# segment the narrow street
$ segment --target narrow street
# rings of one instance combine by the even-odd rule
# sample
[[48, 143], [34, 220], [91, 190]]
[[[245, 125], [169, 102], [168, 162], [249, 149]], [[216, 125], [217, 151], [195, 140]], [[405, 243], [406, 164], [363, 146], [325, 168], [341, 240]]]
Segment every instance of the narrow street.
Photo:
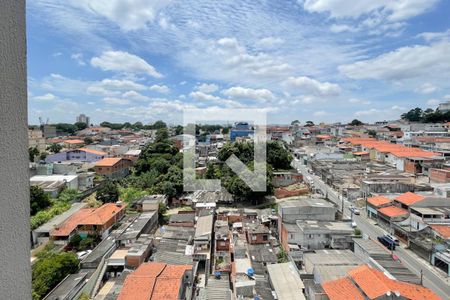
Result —
[[[450, 299], [450, 289], [449, 278], [445, 278], [436, 274], [437, 270], [434, 270], [434, 267], [424, 260], [416, 256], [409, 250], [402, 247], [398, 247], [394, 252], [406, 266], [413, 272], [420, 277], [422, 270], [423, 274], [423, 285], [431, 289], [445, 299]], [[342, 201], [344, 202], [344, 215], [350, 217], [351, 214], [349, 210], [351, 203], [345, 200], [341, 200], [337, 192], [321, 180], [318, 176], [309, 173], [307, 168], [305, 165], [301, 165], [298, 160], [294, 160], [293, 163], [294, 167], [306, 178], [311, 178], [315, 189], [319, 189], [327, 198], [338, 206], [339, 211], [341, 211], [342, 205]], [[381, 228], [373, 224], [364, 215], [363, 211], [360, 216], [353, 216], [354, 220], [363, 233], [368, 235], [372, 239], [376, 240], [378, 236], [388, 233]]]

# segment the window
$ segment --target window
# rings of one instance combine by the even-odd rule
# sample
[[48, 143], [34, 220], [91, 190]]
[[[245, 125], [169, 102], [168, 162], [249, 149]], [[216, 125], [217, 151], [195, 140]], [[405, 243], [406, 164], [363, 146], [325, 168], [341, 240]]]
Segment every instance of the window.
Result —
[[263, 235], [263, 241], [267, 241], [268, 240], [268, 236], [267, 235]]
[[308, 234], [308, 238], [312, 239], [313, 237], [314, 239], [314, 235], [312, 234]]
[[254, 235], [253, 234], [251, 239], [254, 241], [256, 240], [256, 236]]

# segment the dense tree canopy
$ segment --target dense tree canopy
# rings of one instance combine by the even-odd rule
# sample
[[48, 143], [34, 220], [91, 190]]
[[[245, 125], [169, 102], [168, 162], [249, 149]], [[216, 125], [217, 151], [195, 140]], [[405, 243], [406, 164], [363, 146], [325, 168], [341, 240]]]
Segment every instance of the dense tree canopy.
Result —
[[82, 130], [88, 127], [88, 124], [84, 122], [77, 122], [74, 124], [77, 130]]
[[50, 252], [44, 255], [32, 266], [32, 288], [33, 300], [37, 300], [41, 299], [63, 279], [68, 275], [74, 273], [78, 270], [79, 262], [75, 254], [70, 252], [63, 252], [58, 254]]
[[348, 124], [354, 126], [359, 126], [364, 124], [363, 122], [357, 119], [354, 119]]
[[50, 196], [46, 193], [45, 193], [43, 189], [37, 186], [31, 186], [30, 189], [30, 212], [32, 216], [39, 212], [40, 211], [50, 206], [51, 204]]
[[96, 198], [97, 200], [102, 202], [103, 203], [114, 203], [118, 201], [119, 199], [119, 190], [117, 184], [113, 181], [108, 179], [104, 182], [103, 186], [98, 189], [96, 193]]
[[36, 157], [39, 155], [39, 150], [35, 147], [30, 147], [28, 150], [29, 156], [29, 160], [30, 162], [34, 162]]
[[413, 122], [434, 123], [445, 122], [450, 120], [450, 112], [444, 112], [437, 110], [439, 109], [434, 110], [430, 108], [423, 110], [417, 107], [401, 115], [401, 118], [408, 121]]
[[62, 150], [62, 146], [60, 144], [54, 143], [49, 146], [48, 147], [47, 149], [52, 152], [54, 153], [58, 153]]

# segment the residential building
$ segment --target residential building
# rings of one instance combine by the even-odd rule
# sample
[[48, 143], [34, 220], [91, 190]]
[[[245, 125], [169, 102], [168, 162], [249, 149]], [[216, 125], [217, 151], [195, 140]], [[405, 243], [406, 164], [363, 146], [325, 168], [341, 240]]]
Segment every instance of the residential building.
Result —
[[420, 285], [408, 283], [393, 279], [387, 276], [382, 272], [366, 265], [363, 265], [349, 271], [345, 277], [323, 283], [322, 286], [326, 294], [330, 300], [352, 299], [356, 300], [373, 299], [391, 299], [394, 297], [402, 299], [418, 299], [437, 300], [442, 299], [431, 290]]
[[383, 196], [374, 196], [376, 197], [371, 197], [367, 199], [367, 209], [368, 217], [373, 218], [377, 218], [378, 209], [392, 205], [392, 200]]
[[304, 285], [297, 270], [295, 266], [291, 261], [287, 263], [271, 264], [267, 265], [267, 268], [271, 285], [276, 295], [276, 299], [281, 300], [299, 300], [306, 299], [304, 293]]
[[142, 150], [138, 149], [133, 149], [135, 150], [128, 150], [124, 155], [123, 153], [123, 157], [130, 160], [134, 162], [138, 159], [140, 155]]
[[233, 143], [237, 138], [250, 137], [254, 135], [254, 130], [250, 124], [246, 122], [238, 122], [236, 123], [235, 123], [233, 128], [230, 131], [230, 139]]
[[108, 153], [104, 152], [90, 149], [86, 148], [81, 148], [79, 149], [74, 149], [54, 154], [48, 155], [45, 160], [46, 163], [60, 162], [69, 161], [79, 161], [86, 162], [90, 163], [98, 161], [106, 157]]
[[44, 152], [46, 149], [46, 143], [42, 130], [35, 128], [33, 129], [28, 129], [28, 135], [29, 147], [32, 148], [37, 148], [40, 152]]
[[123, 158], [103, 158], [103, 159], [95, 163], [95, 170], [96, 174], [102, 175], [112, 179], [117, 179], [125, 177], [129, 174], [132, 163], [130, 160]]
[[306, 250], [324, 249], [328, 248], [339, 249], [349, 249], [352, 243], [351, 238], [353, 234], [353, 229], [349, 222], [316, 221], [309, 220], [305, 221], [300, 220], [293, 224], [283, 223], [282, 230], [280, 234], [281, 244], [285, 251], [298, 248]]
[[116, 300], [134, 300], [138, 299], [157, 300], [169, 300], [190, 299], [192, 295], [192, 287], [194, 282], [191, 265], [171, 265], [163, 263], [152, 262], [142, 264], [133, 272], [127, 276], [122, 288]]
[[165, 195], [159, 194], [155, 194], [157, 195], [148, 195], [143, 197], [134, 203], [135, 207], [136, 205], [136, 210], [142, 212], [154, 211], [158, 211], [159, 210], [159, 206], [160, 204], [167, 205], [168, 203], [168, 197]]
[[61, 224], [56, 227], [50, 234], [51, 238], [56, 241], [69, 241], [70, 237], [77, 233], [84, 238], [88, 235], [97, 235], [105, 238], [110, 233], [111, 229], [125, 214], [126, 205], [124, 204], [107, 203], [97, 208], [84, 208], [76, 212]]
[[79, 190], [79, 175], [38, 175], [30, 177], [30, 186], [37, 186], [41, 188], [52, 197], [56, 198], [61, 190], [65, 188], [73, 189], [75, 190]]
[[56, 126], [46, 124], [42, 127], [43, 129], [43, 134], [44, 138], [53, 138], [57, 136], [57, 131]]
[[181, 213], [179, 212], [178, 214], [174, 214], [170, 215], [169, 222], [168, 224], [171, 226], [192, 227], [194, 227], [195, 223], [195, 213], [193, 212], [185, 213]]
[[255, 223], [247, 223], [244, 229], [248, 245], [249, 244], [264, 244], [269, 243], [270, 231], [266, 226], [261, 224]]
[[80, 115], [76, 117], [76, 122], [84, 123], [89, 127], [91, 123], [90, 122], [90, 117], [89, 117], [84, 114], [80, 114]]

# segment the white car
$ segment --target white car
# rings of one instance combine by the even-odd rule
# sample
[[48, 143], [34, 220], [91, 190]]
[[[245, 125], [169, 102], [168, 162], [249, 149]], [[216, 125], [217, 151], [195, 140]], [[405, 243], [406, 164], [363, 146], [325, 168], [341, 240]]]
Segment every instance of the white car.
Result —
[[92, 250], [88, 250], [84, 251], [81, 251], [76, 253], [79, 260], [83, 260], [84, 258], [92, 252]]
[[351, 205], [350, 209], [353, 213], [355, 215], [360, 215], [360, 212], [356, 207], [352, 206]]

